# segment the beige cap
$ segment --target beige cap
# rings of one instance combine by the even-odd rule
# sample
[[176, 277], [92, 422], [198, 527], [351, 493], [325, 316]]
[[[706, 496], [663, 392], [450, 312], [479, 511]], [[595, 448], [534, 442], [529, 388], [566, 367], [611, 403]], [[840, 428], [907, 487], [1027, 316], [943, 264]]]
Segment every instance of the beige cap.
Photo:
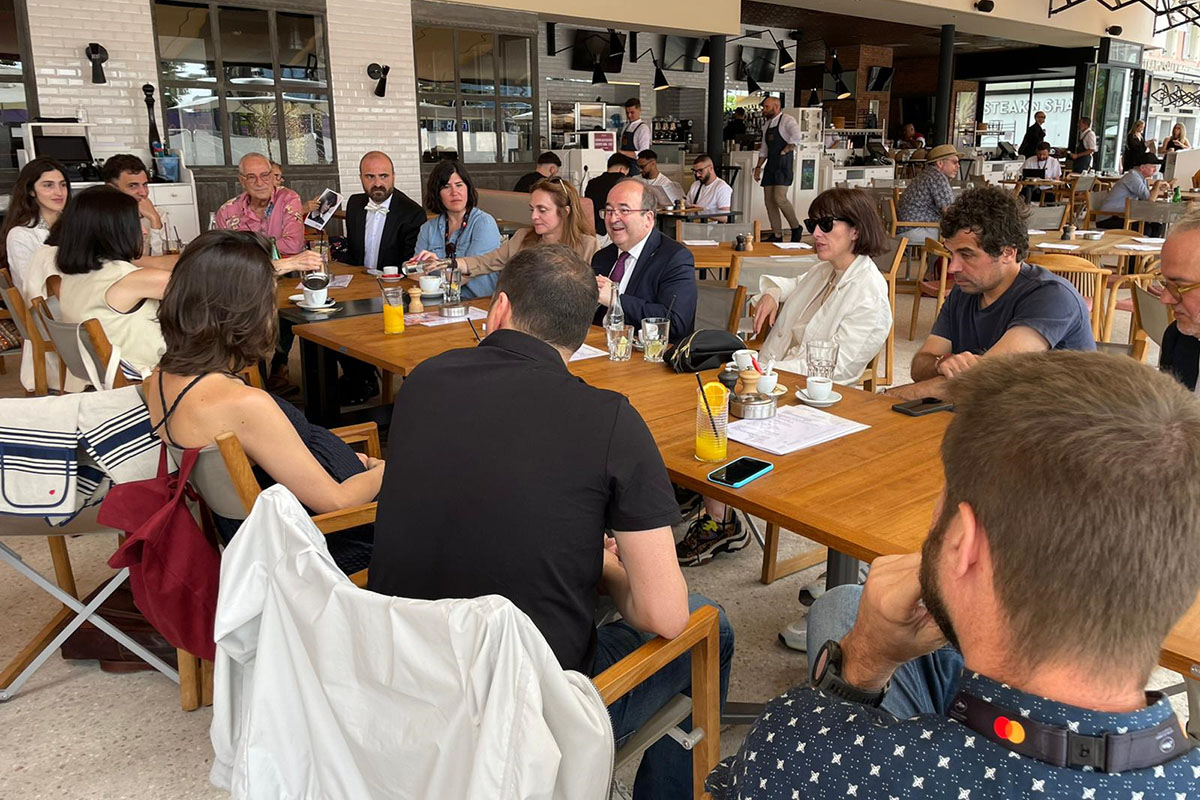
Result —
[[949, 144], [944, 144], [931, 148], [926, 155], [926, 161], [930, 163], [953, 156], [958, 156], [959, 154], [955, 147]]

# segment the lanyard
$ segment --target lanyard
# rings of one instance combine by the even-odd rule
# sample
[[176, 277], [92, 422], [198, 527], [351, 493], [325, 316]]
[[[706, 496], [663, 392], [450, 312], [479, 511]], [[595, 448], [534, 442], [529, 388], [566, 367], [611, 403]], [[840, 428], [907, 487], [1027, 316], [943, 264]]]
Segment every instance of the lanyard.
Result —
[[[460, 238], [467, 225], [471, 210], [468, 208], [459, 227], [455, 232]], [[449, 228], [449, 217], [447, 213], [446, 218], [444, 237], [445, 244], [449, 244], [451, 239], [451, 232]]]

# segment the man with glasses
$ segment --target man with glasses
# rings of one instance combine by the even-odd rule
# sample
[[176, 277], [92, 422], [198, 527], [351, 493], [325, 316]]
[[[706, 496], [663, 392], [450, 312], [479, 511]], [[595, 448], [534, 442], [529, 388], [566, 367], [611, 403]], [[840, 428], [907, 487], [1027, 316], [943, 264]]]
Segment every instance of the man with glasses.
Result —
[[[692, 166], [693, 183], [687, 193], [687, 202], [689, 206], [698, 206], [706, 212], [721, 211], [730, 211], [732, 202], [732, 189], [729, 184], [716, 175], [712, 159], [707, 153], [700, 153], [695, 159]], [[713, 221], [724, 222], [726, 218], [714, 218]]]
[[655, 226], [655, 202], [647, 184], [639, 178], [624, 178], [609, 192], [603, 212], [612, 244], [598, 251], [592, 259], [599, 295], [600, 306], [594, 320], [597, 325], [611, 304], [614, 286], [618, 288], [626, 323], [640, 329], [642, 319], [648, 317], [670, 317], [669, 339], [675, 343], [692, 332], [697, 301], [694, 257], [686, 247], [660, 233]]
[[[954, 201], [950, 180], [957, 177], [960, 160], [956, 149], [953, 145], [945, 144], [934, 147], [928, 152], [926, 166], [901, 194], [897, 214], [900, 220], [935, 222], [941, 219], [943, 212]], [[926, 238], [939, 239], [937, 227], [909, 227], [901, 229], [900, 234], [906, 236], [912, 244], [923, 245]]]
[[1188, 388], [1195, 391], [1200, 363], [1200, 290], [1200, 252], [1200, 216], [1189, 216], [1173, 226], [1162, 248], [1161, 268], [1163, 279], [1159, 286], [1152, 287], [1151, 291], [1158, 291], [1160, 301], [1174, 312], [1174, 321], [1163, 332], [1159, 368], [1171, 373]]
[[658, 169], [656, 152], [649, 148], [640, 152], [637, 159], [639, 170], [642, 176], [650, 185], [662, 190], [668, 202], [672, 204], [684, 197], [683, 189], [679, 184], [671, 180]]
[[997, 186], [967, 190], [946, 211], [940, 222], [945, 247], [953, 254], [947, 272], [955, 284], [933, 325], [931, 333], [912, 361], [911, 376], [915, 383], [891, 389], [888, 394], [907, 401], [928, 397], [947, 398], [950, 379], [973, 368], [981, 359], [993, 354], [1028, 353], [1050, 350], [1095, 350], [1089, 311], [1079, 292], [1065, 279], [1041, 267], [1024, 263], [1028, 250], [1028, 231], [1017, 197]]
[[303, 204], [298, 194], [290, 189], [276, 186], [270, 160], [260, 153], [249, 153], [239, 161], [239, 181], [245, 191], [222, 205], [216, 213], [216, 226], [220, 229], [256, 232], [272, 240], [281, 256], [295, 255], [304, 250]]

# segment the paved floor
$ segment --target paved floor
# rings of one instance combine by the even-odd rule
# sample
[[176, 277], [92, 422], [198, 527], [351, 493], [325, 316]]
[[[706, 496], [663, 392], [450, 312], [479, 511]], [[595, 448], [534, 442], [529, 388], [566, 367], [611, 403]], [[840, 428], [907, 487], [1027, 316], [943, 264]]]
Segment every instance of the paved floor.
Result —
[[[112, 800], [185, 800], [225, 797], [207, 782], [212, 757], [207, 733], [212, 711], [180, 712], [177, 687], [156, 673], [109, 676], [92, 663], [66, 662], [55, 656], [39, 671], [15, 700], [0, 706], [0, 722], [5, 732], [0, 750], [0, 798], [108, 798]], [[783, 648], [777, 641], [777, 632], [801, 613], [796, 597], [799, 587], [817, 578], [818, 567], [764, 586], [758, 582], [761, 552], [754, 543], [736, 554], [721, 556], [702, 568], [685, 570], [691, 588], [723, 604], [738, 636], [729, 697], [739, 700], [763, 700], [805, 680], [806, 656]], [[7, 659], [54, 613], [55, 603], [0, 566], [0, 659]], [[70, 548], [81, 588], [90, 589], [112, 572], [103, 564], [116, 544], [103, 536], [72, 540]], [[898, 383], [907, 380], [909, 360], [930, 326], [934, 301], [925, 299], [916, 343], [901, 335], [896, 346]], [[48, 573], [51, 565], [44, 540], [7, 540], [35, 567]], [[747, 729], [728, 726], [722, 733], [722, 751], [734, 752]], [[0, 377], [0, 396], [16, 396], [15, 360], [9, 360], [9, 373]], [[798, 537], [784, 537], [781, 558], [814, 546]], [[906, 335], [911, 296], [898, 298], [899, 329]], [[1173, 675], [1158, 669], [1152, 682], [1155, 687], [1176, 681]], [[1127, 335], [1127, 315], [1120, 315], [1114, 339], [1120, 341]], [[1181, 715], [1186, 713], [1181, 697], [1176, 699]], [[631, 783], [632, 769], [621, 776]]]

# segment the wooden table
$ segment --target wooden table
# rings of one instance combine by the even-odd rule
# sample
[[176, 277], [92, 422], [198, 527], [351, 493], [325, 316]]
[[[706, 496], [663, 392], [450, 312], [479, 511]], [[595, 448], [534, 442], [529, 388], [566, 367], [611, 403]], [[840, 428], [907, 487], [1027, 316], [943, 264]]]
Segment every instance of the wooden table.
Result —
[[[1059, 233], [1052, 233], [1029, 236], [1031, 252], [1050, 253], [1060, 253], [1079, 256], [1098, 262], [1099, 258], [1107, 255], [1127, 257], [1138, 257], [1153, 256], [1161, 253], [1161, 245], [1146, 245], [1154, 248], [1150, 250], [1137, 250], [1121, 249], [1117, 246], [1124, 244], [1142, 244], [1134, 240], [1140, 237], [1106, 231], [1100, 240], [1090, 240], [1077, 237], [1073, 240], [1064, 242]], [[1078, 245], [1079, 249], [1068, 251], [1055, 248], [1043, 250], [1036, 246], [1041, 243], [1056, 243]]]
[[[731, 265], [733, 255], [737, 254], [733, 242], [721, 242], [715, 245], [684, 245], [694, 257], [696, 269], [728, 269]], [[754, 245], [754, 249], [739, 253], [745, 257], [799, 257], [815, 255], [813, 249], [780, 249], [772, 243], [759, 242]]]

